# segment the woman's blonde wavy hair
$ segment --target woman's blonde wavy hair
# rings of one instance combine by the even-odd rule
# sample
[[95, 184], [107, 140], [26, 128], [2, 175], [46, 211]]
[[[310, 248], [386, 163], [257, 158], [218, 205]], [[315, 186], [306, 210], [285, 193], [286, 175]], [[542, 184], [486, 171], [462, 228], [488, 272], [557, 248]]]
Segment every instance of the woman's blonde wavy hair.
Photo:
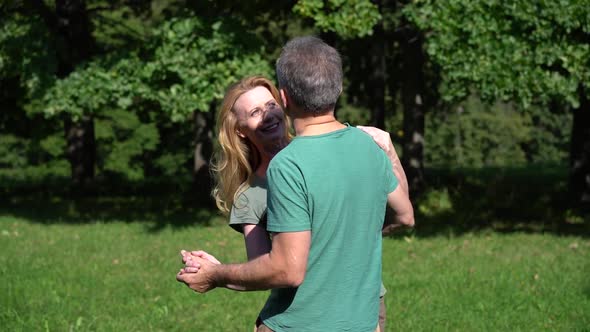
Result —
[[[248, 188], [250, 178], [260, 163], [260, 153], [250, 140], [237, 135], [238, 123], [234, 108], [235, 101], [243, 94], [259, 86], [267, 88], [275, 99], [282, 107], [282, 103], [278, 89], [270, 80], [261, 76], [251, 76], [242, 79], [228, 88], [217, 117], [218, 143], [215, 148], [211, 169], [214, 175], [215, 185], [212, 194], [218, 207], [224, 214], [228, 214], [238, 195]], [[292, 137], [290, 133], [290, 121], [285, 113], [285, 136], [289, 142]]]

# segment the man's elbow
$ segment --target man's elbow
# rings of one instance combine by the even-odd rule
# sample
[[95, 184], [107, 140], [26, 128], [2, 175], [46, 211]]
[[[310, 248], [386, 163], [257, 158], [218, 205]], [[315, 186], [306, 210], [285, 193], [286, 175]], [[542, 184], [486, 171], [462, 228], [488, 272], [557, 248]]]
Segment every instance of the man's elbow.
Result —
[[298, 287], [303, 283], [305, 276], [305, 270], [301, 271], [298, 269], [296, 270], [292, 270], [287, 272], [284, 279], [285, 283], [287, 287]]
[[285, 267], [280, 269], [279, 274], [277, 280], [280, 287], [299, 287], [303, 283], [305, 276], [305, 268], [302, 269], [298, 267], [290, 267], [285, 266]]

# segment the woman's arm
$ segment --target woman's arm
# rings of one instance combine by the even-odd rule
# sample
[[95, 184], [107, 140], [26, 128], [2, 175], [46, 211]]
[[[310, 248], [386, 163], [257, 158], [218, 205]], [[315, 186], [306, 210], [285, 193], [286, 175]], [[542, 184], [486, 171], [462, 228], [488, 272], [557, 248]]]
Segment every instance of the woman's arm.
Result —
[[409, 188], [405, 172], [393, 145], [389, 133], [374, 127], [360, 126], [356, 126], [371, 136], [375, 142], [387, 155], [392, 165], [392, 171], [398, 180], [399, 185], [393, 192], [388, 195], [388, 205], [386, 211], [386, 217], [382, 231], [382, 235], [387, 235], [402, 227], [414, 227], [414, 217], [412, 204], [409, 198]]
[[247, 255], [249, 261], [254, 259], [262, 255], [270, 252], [271, 248], [271, 241], [268, 233], [264, 225], [258, 224], [244, 224], [243, 231]]
[[399, 182], [401, 188], [409, 197], [409, 188], [406, 175], [390, 137], [389, 133], [380, 129], [374, 127], [366, 126], [357, 126], [357, 128], [361, 129], [372, 137], [376, 144], [385, 152], [389, 159], [392, 165], [394, 175], [395, 175]]

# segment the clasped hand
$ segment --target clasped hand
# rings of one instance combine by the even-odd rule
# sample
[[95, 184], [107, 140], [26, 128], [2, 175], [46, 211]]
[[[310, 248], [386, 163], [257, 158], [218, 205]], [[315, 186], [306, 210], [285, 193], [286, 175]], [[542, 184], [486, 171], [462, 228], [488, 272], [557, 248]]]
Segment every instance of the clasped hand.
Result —
[[216, 287], [217, 287], [216, 283], [213, 277], [215, 266], [221, 264], [215, 257], [204, 251], [190, 251], [181, 250], [182, 261], [185, 265], [178, 273], [176, 276], [177, 281], [182, 282], [195, 291], [200, 293], [204, 293]]

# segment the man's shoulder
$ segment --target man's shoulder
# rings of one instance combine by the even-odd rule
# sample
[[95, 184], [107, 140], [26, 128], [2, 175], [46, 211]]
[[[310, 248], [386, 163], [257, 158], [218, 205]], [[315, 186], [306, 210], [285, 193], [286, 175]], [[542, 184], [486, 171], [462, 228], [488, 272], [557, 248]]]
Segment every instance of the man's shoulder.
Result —
[[274, 156], [271, 161], [269, 167], [275, 167], [286, 164], [289, 164], [296, 160], [294, 157], [299, 149], [299, 145], [297, 141], [293, 141], [285, 147]]
[[351, 127], [349, 133], [354, 139], [357, 139], [366, 143], [371, 143], [372, 145], [376, 145], [374, 141], [369, 134], [356, 127]]
[[291, 181], [302, 178], [302, 170], [306, 168], [304, 165], [306, 164], [304, 156], [305, 151], [300, 149], [295, 143], [291, 143], [273, 157], [267, 170], [267, 176], [269, 188], [274, 186], [277, 182], [286, 181]]
[[351, 153], [355, 153], [359, 155], [359, 157], [364, 156], [372, 156], [377, 155], [380, 157], [385, 157], [385, 153], [378, 145], [370, 135], [360, 129], [355, 127], [351, 127], [348, 133], [348, 142], [350, 145], [350, 149]]

